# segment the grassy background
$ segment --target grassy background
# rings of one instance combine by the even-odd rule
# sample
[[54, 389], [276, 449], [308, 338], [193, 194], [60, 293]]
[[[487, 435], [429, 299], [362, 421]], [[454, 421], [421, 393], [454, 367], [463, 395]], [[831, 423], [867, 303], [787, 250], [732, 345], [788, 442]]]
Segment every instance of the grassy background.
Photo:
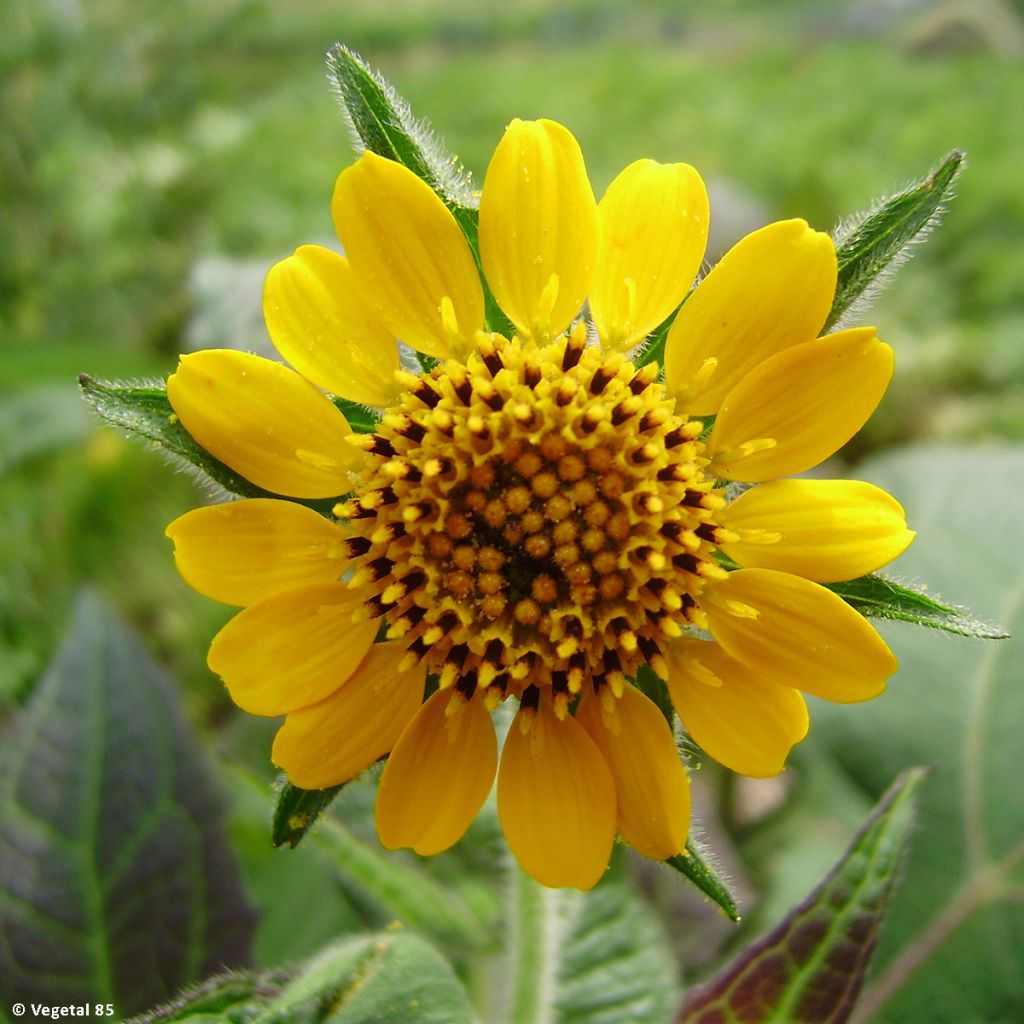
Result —
[[623, 165], [640, 156], [692, 162], [712, 183], [716, 246], [777, 216], [804, 216], [822, 230], [927, 170], [954, 146], [967, 150], [969, 165], [945, 222], [877, 304], [871, 318], [897, 350], [897, 378], [879, 413], [846, 457], [857, 458], [911, 441], [1024, 438], [1024, 193], [1019, 184], [1024, 158], [1024, 26], [1019, 5], [906, 2], [635, 2], [508, 0], [497, 10], [465, 0], [311, 2], [104, 0], [81, 4], [16, 0], [5, 5], [0, 40], [0, 239], [0, 708], [13, 709], [26, 697], [57, 641], [74, 591], [83, 581], [99, 584], [182, 682], [192, 718], [224, 745], [265, 760], [265, 732], [236, 720], [204, 666], [207, 641], [229, 612], [190, 593], [174, 574], [162, 528], [199, 499], [190, 482], [115, 435], [96, 429], [76, 396], [74, 376], [166, 376], [180, 351], [194, 344], [262, 345], [257, 299], [263, 269], [304, 241], [331, 239], [328, 199], [336, 174], [352, 156], [347, 136], [324, 78], [322, 52], [337, 39], [362, 52], [432, 124], [480, 181], [491, 150], [510, 117], [551, 116], [569, 125], [580, 140], [598, 194]]

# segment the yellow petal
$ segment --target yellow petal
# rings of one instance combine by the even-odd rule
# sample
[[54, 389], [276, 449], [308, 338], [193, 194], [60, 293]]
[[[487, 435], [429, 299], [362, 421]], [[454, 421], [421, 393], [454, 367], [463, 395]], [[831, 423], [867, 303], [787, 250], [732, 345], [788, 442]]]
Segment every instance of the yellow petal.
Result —
[[738, 540], [718, 545], [724, 553], [742, 566], [776, 569], [819, 582], [831, 582], [853, 579], [880, 568], [904, 552], [916, 534], [907, 529], [904, 511], [896, 500], [880, 488], [864, 482], [839, 480], [782, 480], [753, 487], [717, 514], [717, 523], [739, 536]]
[[425, 681], [425, 670], [420, 664], [404, 672], [399, 671], [399, 665], [408, 649], [403, 643], [374, 644], [348, 681], [333, 694], [317, 704], [290, 713], [275, 739], [272, 756], [274, 763], [283, 769], [293, 785], [308, 789], [321, 789], [340, 784], [354, 777], [390, 751], [421, 705]]
[[[570, 715], [560, 720], [545, 701], [535, 713], [521, 711], [511, 726], [504, 746], [498, 780], [498, 811], [507, 842], [525, 871], [542, 884], [552, 887], [592, 888], [605, 872], [610, 856], [616, 825], [616, 797], [613, 779], [603, 756], [584, 728]], [[532, 715], [528, 730], [524, 732], [524, 719]]]
[[599, 205], [600, 238], [594, 280], [590, 290], [590, 311], [605, 348], [628, 349], [640, 341], [672, 312], [687, 293], [703, 257], [707, 239], [709, 211], [707, 193], [699, 174], [687, 164], [664, 165], [645, 158], [630, 165], [610, 184]]
[[598, 233], [596, 205], [578, 143], [566, 128], [550, 120], [524, 121], [515, 118], [508, 127], [491, 160], [482, 191], [479, 219], [480, 253], [485, 274], [498, 303], [521, 332], [541, 337], [551, 337], [567, 328], [581, 308], [590, 286]]
[[893, 373], [893, 353], [890, 347], [877, 339], [872, 328], [858, 328], [827, 336], [776, 354], [752, 370], [726, 395], [707, 446], [714, 473], [725, 478], [755, 482], [802, 472], [820, 463], [847, 442], [865, 423], [883, 396]]
[[873, 627], [857, 612], [835, 594], [820, 585], [789, 574], [767, 569], [740, 569], [723, 579], [706, 581], [701, 600], [711, 633], [729, 655], [756, 671], [762, 670], [774, 679], [827, 700], [846, 703], [869, 699], [884, 691], [885, 681], [898, 667], [896, 659]]
[[464, 236], [451, 213], [429, 186], [407, 168], [368, 151], [338, 177], [331, 207], [335, 226], [365, 299], [382, 325], [408, 345], [438, 359], [463, 355], [484, 323], [484, 298], [476, 263]]
[[174, 541], [177, 570], [190, 585], [204, 595], [229, 604], [246, 606], [278, 592], [314, 583], [337, 581], [346, 567], [347, 556], [342, 528], [303, 505], [276, 499], [249, 499], [192, 510], [174, 521], [166, 528], [166, 535]]
[[497, 765], [497, 744], [493, 725], [480, 694], [467, 703], [461, 694], [439, 689], [420, 709], [397, 742], [382, 775], [376, 805], [376, 826], [381, 843], [389, 849], [409, 847], [422, 855], [431, 855], [447, 849], [460, 839], [490, 792]]
[[281, 494], [308, 498], [331, 497], [350, 491], [349, 472], [360, 464], [361, 454], [345, 440], [352, 432], [342, 413], [310, 383], [283, 365], [254, 355], [233, 350], [206, 350], [180, 357], [179, 369], [167, 381], [168, 398], [182, 425], [203, 448], [257, 486]]
[[576, 716], [600, 750], [612, 774], [617, 795], [618, 830], [623, 840], [643, 855], [658, 860], [664, 860], [685, 850], [690, 818], [690, 800], [688, 779], [668, 723], [657, 706], [633, 686], [627, 685], [609, 714], [597, 696], [587, 695], [580, 703]]
[[376, 321], [345, 258], [322, 246], [306, 245], [270, 269], [264, 285], [263, 310], [269, 335], [281, 355], [298, 371], [320, 387], [350, 400], [382, 408], [394, 404], [401, 393], [394, 376], [399, 364], [395, 338]]
[[809, 727], [806, 702], [798, 691], [777, 681], [759, 668], [751, 668], [729, 656], [718, 644], [697, 640], [686, 640], [670, 646], [666, 651], [669, 668], [668, 685], [674, 706], [688, 733], [708, 755], [735, 772], [754, 777], [768, 777], [782, 772], [791, 747], [804, 738]]
[[823, 325], [833, 302], [838, 270], [834, 246], [828, 235], [811, 230], [802, 219], [773, 223], [745, 237], [727, 253], [700, 284], [681, 309], [669, 333], [665, 353], [666, 386], [692, 415], [715, 414], [726, 394], [742, 376], [767, 357], [785, 348], [814, 339]]
[[353, 614], [368, 594], [339, 582], [313, 585], [273, 595], [237, 614], [214, 638], [208, 656], [208, 666], [223, 679], [235, 704], [252, 714], [270, 716], [285, 714], [323, 700], [349, 678], [373, 642], [378, 623], [371, 619], [353, 623]]

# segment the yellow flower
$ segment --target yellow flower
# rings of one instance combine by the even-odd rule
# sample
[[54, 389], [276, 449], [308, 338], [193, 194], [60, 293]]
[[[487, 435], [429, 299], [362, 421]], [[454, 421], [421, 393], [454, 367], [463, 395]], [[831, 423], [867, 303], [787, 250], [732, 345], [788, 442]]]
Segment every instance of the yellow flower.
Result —
[[[347, 495], [330, 519], [286, 498], [250, 499], [192, 511], [169, 526], [181, 575], [200, 592], [243, 608], [213, 641], [208, 661], [240, 707], [257, 715], [286, 715], [272, 758], [300, 788], [323, 788], [346, 781], [389, 753], [377, 800], [377, 829], [384, 845], [435, 854], [459, 840], [497, 779], [499, 815], [509, 844], [527, 872], [547, 885], [590, 888], [605, 870], [616, 833], [646, 856], [665, 859], [684, 850], [689, 822], [688, 780], [667, 720], [631, 680], [645, 664], [666, 682], [683, 725], [700, 746], [731, 769], [753, 775], [775, 774], [808, 727], [802, 690], [838, 702], [877, 696], [897, 662], [872, 626], [822, 584], [877, 570], [913, 539], [895, 500], [864, 482], [780, 479], [814, 467], [855, 434], [880, 400], [892, 373], [892, 352], [868, 327], [818, 337], [832, 303], [838, 269], [831, 239], [797, 220], [772, 224], [740, 241], [686, 299], [667, 337], [663, 384], [654, 363], [637, 368], [628, 355], [686, 298], [703, 256], [709, 215], [705, 187], [692, 167], [641, 160], [624, 169], [596, 204], [576, 140], [558, 123], [516, 121], [509, 126], [490, 163], [479, 206], [479, 255], [487, 284], [514, 327], [509, 338], [485, 330], [485, 295], [476, 260], [454, 218], [430, 188], [404, 167], [367, 152], [339, 176], [332, 211], [346, 255], [307, 245], [269, 271], [264, 309], [271, 338], [295, 370], [245, 353], [210, 350], [183, 357], [167, 388], [175, 413], [202, 446], [260, 488], [304, 500]], [[375, 433], [358, 435], [324, 391], [383, 410]], [[511, 696], [519, 705], [500, 759], [490, 711]], [[439, 361], [428, 373], [403, 369], [397, 340]], [[731, 500], [730, 480], [759, 484]]]

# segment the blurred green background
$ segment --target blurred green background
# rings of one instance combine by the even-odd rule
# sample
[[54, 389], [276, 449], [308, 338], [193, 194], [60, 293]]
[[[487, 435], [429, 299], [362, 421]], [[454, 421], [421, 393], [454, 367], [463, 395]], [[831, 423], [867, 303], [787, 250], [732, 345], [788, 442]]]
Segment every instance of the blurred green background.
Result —
[[[6, 0], [0, 47], [0, 473], [0, 707], [8, 714], [26, 699], [58, 642], [77, 586], [96, 582], [181, 684], [190, 718], [216, 748], [265, 777], [268, 729], [235, 716], [205, 667], [205, 648], [229, 611], [190, 593], [174, 572], [163, 526], [201, 499], [190, 481], [132, 443], [96, 427], [77, 396], [74, 376], [165, 377], [184, 349], [214, 345], [262, 347], [259, 293], [264, 269], [302, 243], [332, 239], [328, 204], [335, 176], [353, 155], [321, 57], [336, 39], [356, 49], [386, 75], [480, 180], [490, 152], [512, 116], [556, 118], [578, 135], [598, 195], [622, 166], [640, 156], [692, 162], [710, 182], [714, 256], [745, 231], [778, 217], [801, 216], [823, 230], [928, 170], [955, 146], [968, 152], [968, 167], [944, 222], [868, 315], [897, 353], [897, 378], [879, 413], [843, 457], [847, 463], [917, 442], [1019, 442], [1024, 436], [1024, 4], [997, 0], [867, 0], [681, 3], [670, 0], [475, 3], [470, 0], [313, 0], [291, 5], [259, 0]], [[743, 844], [746, 828], [777, 809], [787, 786], [746, 790], [707, 772], [751, 905], [764, 893], [773, 913], [811, 881], [807, 865], [770, 875], [771, 849]], [[690, 929], [674, 925], [680, 959], [697, 971], [717, 956], [726, 933]], [[814, 806], [842, 807], [848, 784], [818, 779]], [[822, 868], [850, 833], [820, 841]], [[675, 899], [661, 876], [648, 882], [665, 908]], [[851, 794], [846, 821], [855, 821], [868, 803]], [[245, 870], [258, 889], [262, 862], [253, 854]], [[947, 598], [984, 606], [968, 587]]]

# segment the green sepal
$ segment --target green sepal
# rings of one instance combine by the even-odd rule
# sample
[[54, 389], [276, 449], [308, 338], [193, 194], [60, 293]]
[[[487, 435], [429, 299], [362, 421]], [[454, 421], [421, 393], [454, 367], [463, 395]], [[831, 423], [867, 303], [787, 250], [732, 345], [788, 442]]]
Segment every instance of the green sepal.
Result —
[[740, 913], [734, 897], [728, 886], [720, 877], [706, 857], [704, 849], [691, 839], [687, 842], [685, 854], [677, 854], [664, 862], [683, 875], [717, 906], [730, 921], [737, 923], [740, 919]]
[[930, 595], [922, 588], [902, 583], [876, 573], [845, 582], [826, 584], [828, 588], [866, 617], [882, 618], [907, 622], [963, 636], [981, 639], [1006, 639], [1010, 635], [1004, 628], [983, 621]]
[[[873, 573], [852, 580], [822, 584], [866, 617], [890, 619], [941, 630], [952, 634], [981, 639], [1007, 639], [1011, 635], [1005, 628], [976, 618], [964, 610], [945, 603], [927, 592], [926, 588], [903, 583], [879, 573]], [[731, 572], [742, 567], [719, 550], [714, 555], [721, 566]]]
[[468, 243], [477, 266], [484, 293], [486, 325], [491, 330], [511, 337], [513, 327], [494, 299], [484, 276], [479, 252], [478, 229], [478, 197], [474, 191], [470, 177], [456, 158], [447, 153], [425, 125], [413, 116], [409, 107], [385, 78], [369, 66], [358, 54], [339, 43], [328, 52], [326, 58], [330, 79], [336, 88], [345, 116], [351, 128], [356, 146], [402, 164], [430, 186], [453, 215]]
[[681, 303], [648, 337], [642, 348], [636, 355], [634, 362], [638, 368], [657, 361], [663, 376], [664, 368], [664, 355], [668, 333], [682, 305]]
[[322, 790], [305, 790], [291, 784], [282, 773], [279, 777], [280, 787], [272, 821], [272, 845], [276, 848], [286, 844], [294, 849], [320, 816], [344, 787], [345, 783]]
[[[83, 397], [103, 421], [147, 442], [172, 462], [194, 473], [202, 483], [243, 498], [277, 498], [286, 497], [261, 488], [247, 480], [202, 448], [183, 427], [169, 402], [164, 384], [141, 381], [101, 381], [81, 373], [79, 382]], [[286, 499], [306, 505], [326, 516], [343, 495], [326, 499]]]
[[[395, 918], [428, 934], [466, 947], [481, 948], [489, 941], [483, 923], [456, 894], [445, 889], [431, 877], [414, 867], [395, 860], [374, 847], [369, 847], [333, 818], [325, 816], [322, 829], [312, 840], [336, 863], [339, 870], [359, 891], [373, 895]], [[321, 790], [305, 790], [288, 783], [282, 773], [281, 786], [272, 822], [272, 845], [296, 847], [347, 783]]]
[[353, 431], [359, 433], [372, 433], [376, 428], [377, 422], [372, 411], [364, 405], [339, 397], [332, 397], [333, 404], [342, 412]]
[[930, 228], [937, 224], [946, 203], [952, 196], [952, 186], [964, 163], [964, 153], [955, 149], [942, 162], [938, 168], [906, 189], [881, 201], [874, 209], [840, 226], [836, 233], [838, 278], [834, 301], [822, 333], [832, 329], [859, 299], [866, 298], [884, 280], [885, 276], [909, 256], [909, 247], [924, 237]]
[[329, 73], [358, 146], [405, 166], [430, 186], [453, 213], [470, 210], [474, 206], [471, 180], [467, 172], [443, 150], [427, 127], [413, 116], [408, 105], [379, 73], [375, 71], [356, 53], [338, 42], [327, 52], [326, 59]]
[[659, 678], [647, 664], [642, 664], [639, 669], [634, 681], [636, 688], [655, 704], [664, 716], [670, 727], [674, 727], [675, 713], [666, 682]]

